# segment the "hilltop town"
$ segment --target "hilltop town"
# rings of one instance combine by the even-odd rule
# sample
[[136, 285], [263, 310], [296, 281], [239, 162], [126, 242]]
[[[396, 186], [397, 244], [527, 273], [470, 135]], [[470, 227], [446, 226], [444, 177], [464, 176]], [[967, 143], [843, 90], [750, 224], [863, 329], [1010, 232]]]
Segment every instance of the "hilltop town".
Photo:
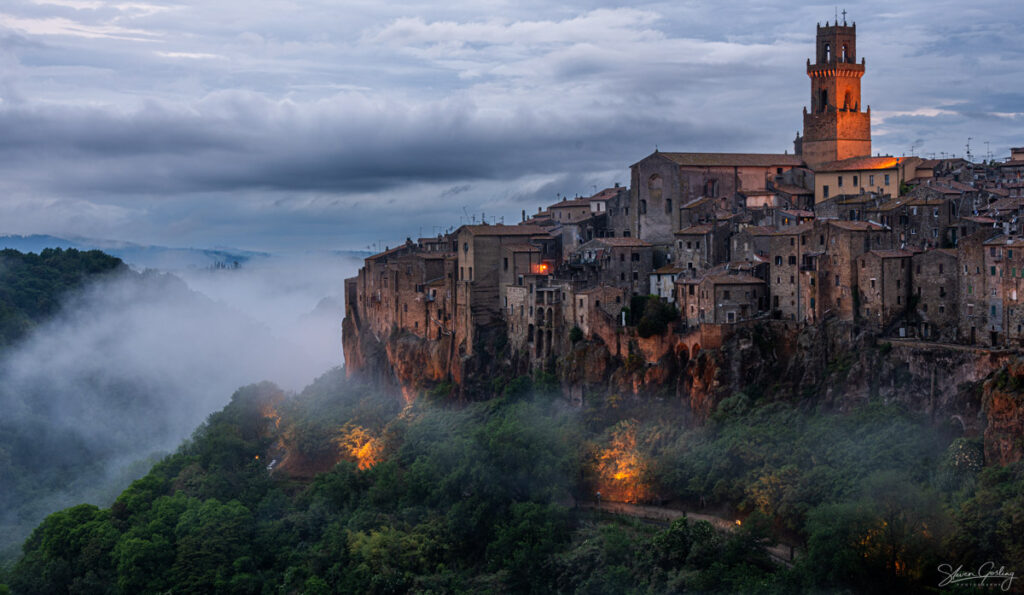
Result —
[[[367, 258], [357, 277], [346, 280], [346, 363], [353, 371], [363, 367], [368, 335], [380, 346], [396, 335], [436, 342], [448, 369], [423, 373], [458, 382], [483, 352], [513, 354], [518, 366], [533, 371], [570, 352], [578, 341], [603, 342], [612, 354], [624, 358], [634, 350], [629, 340], [657, 337], [665, 347], [692, 357], [701, 350], [721, 346], [738, 328], [772, 320], [797, 329], [836, 320], [877, 337], [974, 346], [992, 350], [1019, 346], [1024, 338], [1024, 307], [1017, 302], [1024, 280], [1024, 242], [1020, 219], [1024, 195], [1024, 148], [1015, 148], [1004, 162], [974, 163], [968, 160], [871, 155], [871, 110], [861, 102], [860, 84], [867, 62], [856, 53], [856, 25], [843, 22], [817, 26], [815, 56], [805, 66], [811, 82], [810, 105], [803, 110], [803, 131], [782, 154], [654, 152], [630, 166], [630, 185], [609, 187], [589, 197], [566, 198], [523, 217], [519, 225], [468, 224], [440, 236], [411, 240]], [[395, 343], [385, 347], [392, 362], [402, 358]]]

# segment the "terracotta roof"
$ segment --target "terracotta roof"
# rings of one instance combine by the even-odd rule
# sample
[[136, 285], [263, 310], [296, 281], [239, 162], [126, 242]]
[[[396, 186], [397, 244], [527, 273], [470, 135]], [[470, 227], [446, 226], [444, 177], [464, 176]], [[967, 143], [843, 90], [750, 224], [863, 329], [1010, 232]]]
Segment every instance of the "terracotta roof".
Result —
[[960, 219], [968, 221], [975, 223], [984, 224], [991, 224], [996, 223], [994, 219], [988, 217], [976, 216], [967, 216], [965, 217], [961, 217]]
[[576, 208], [585, 207], [589, 208], [590, 198], [581, 198], [583, 197], [570, 200], [563, 200], [548, 206], [547, 209], [568, 208]]
[[797, 167], [802, 165], [803, 161], [799, 156], [790, 154], [761, 154], [739, 153], [694, 153], [656, 152], [655, 155], [659, 155], [684, 166], [694, 166], [761, 167], [786, 166]]
[[866, 221], [851, 221], [829, 220], [829, 224], [839, 228], [851, 231], [883, 231], [889, 229], [877, 223]]
[[1005, 210], [1013, 210], [1021, 207], [1024, 202], [1024, 198], [1018, 197], [1011, 197], [1009, 198], [1004, 198], [996, 201], [988, 205], [987, 209], [994, 209], [998, 211]]
[[775, 191], [793, 195], [807, 195], [814, 194], [814, 190], [801, 187], [800, 186], [784, 184], [775, 184]]
[[813, 222], [805, 222], [798, 225], [784, 227], [775, 231], [769, 235], [780, 236], [798, 235], [813, 229]]
[[699, 225], [696, 225], [674, 232], [674, 235], [704, 235], [713, 231], [713, 226], [710, 224], [703, 224]]
[[714, 200], [714, 198], [710, 197], [700, 197], [682, 205], [679, 209], [688, 209], [697, 207]]
[[[833, 198], [836, 200], [836, 204], [846, 205], [855, 204], [863, 204], [869, 202], [876, 201], [883, 197], [872, 193], [866, 193], [860, 194], [856, 194], [837, 195]], [[886, 197], [890, 195], [882, 195]]]
[[686, 270], [681, 267], [676, 266], [672, 265], [666, 265], [654, 271], [653, 270], [653, 274], [678, 274]]
[[621, 187], [609, 187], [602, 190], [598, 192], [591, 196], [588, 200], [592, 201], [597, 200], [607, 200], [615, 196], [621, 191], [625, 190], [625, 188], [620, 186]]
[[879, 170], [895, 168], [899, 162], [899, 158], [889, 156], [885, 157], [855, 157], [842, 160], [829, 162], [822, 164], [815, 168], [815, 171], [820, 172], [854, 171], [865, 170]]
[[402, 244], [396, 247], [386, 250], [370, 256], [364, 260], [376, 260], [385, 257], [395, 255], [401, 252], [408, 251], [411, 247], [405, 244]]
[[875, 207], [874, 210], [884, 212], [891, 211], [899, 207], [907, 205], [911, 201], [907, 196], [893, 199]]
[[464, 225], [460, 229], [465, 230], [474, 235], [481, 236], [515, 236], [546, 235], [547, 231], [539, 226], [530, 224], [522, 224], [513, 226], [509, 226], [501, 224], [491, 225], [482, 224], [478, 225]]
[[764, 280], [752, 276], [747, 274], [722, 274], [718, 275], [708, 275], [703, 279], [710, 282], [715, 285], [734, 284], [765, 284]]

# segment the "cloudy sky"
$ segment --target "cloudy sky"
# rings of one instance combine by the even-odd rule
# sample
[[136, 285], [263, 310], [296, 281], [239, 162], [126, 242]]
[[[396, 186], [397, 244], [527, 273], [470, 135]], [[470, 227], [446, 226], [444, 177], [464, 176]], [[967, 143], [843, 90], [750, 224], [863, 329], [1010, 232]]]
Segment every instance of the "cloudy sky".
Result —
[[[663, 150], [779, 152], [790, 148], [810, 93], [804, 63], [812, 53], [815, 24], [833, 18], [835, 4], [794, 7], [788, 0], [605, 3], [460, 0], [425, 2], [238, 0], [5, 0], [0, 6], [0, 233], [53, 233], [193, 247], [226, 246], [263, 250], [360, 249], [459, 224], [465, 213], [518, 220], [521, 211], [628, 179], [628, 166], [658, 148]], [[868, 61], [862, 99], [873, 108], [874, 150], [894, 154], [963, 154], [969, 136], [974, 157], [1005, 157], [1010, 146], [1023, 145], [1024, 2], [913, 0], [857, 3], [846, 7], [859, 32], [858, 51]]]

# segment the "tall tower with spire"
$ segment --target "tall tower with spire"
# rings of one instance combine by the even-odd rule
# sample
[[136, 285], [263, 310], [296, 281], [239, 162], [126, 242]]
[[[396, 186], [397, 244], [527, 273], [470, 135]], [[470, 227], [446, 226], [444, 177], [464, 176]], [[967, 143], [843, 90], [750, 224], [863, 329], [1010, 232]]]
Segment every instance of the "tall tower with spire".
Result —
[[856, 62], [856, 24], [847, 25], [844, 12], [843, 23], [817, 25], [816, 58], [814, 65], [808, 58], [807, 73], [811, 80], [811, 109], [804, 108], [804, 133], [800, 147], [803, 160], [812, 169], [821, 164], [853, 157], [871, 156], [870, 108], [862, 112], [860, 81], [865, 71], [865, 61]]

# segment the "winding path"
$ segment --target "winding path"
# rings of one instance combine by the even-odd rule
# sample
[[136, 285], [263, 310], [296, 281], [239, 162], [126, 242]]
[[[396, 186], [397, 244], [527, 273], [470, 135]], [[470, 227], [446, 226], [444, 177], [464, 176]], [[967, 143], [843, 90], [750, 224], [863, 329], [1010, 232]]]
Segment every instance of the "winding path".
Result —
[[[616, 502], [603, 502], [599, 504], [591, 501], [579, 501], [576, 505], [580, 508], [596, 509], [604, 513], [631, 517], [660, 522], [667, 524], [684, 516], [691, 520], [700, 521], [706, 521], [716, 528], [723, 531], [735, 531], [738, 526], [735, 521], [718, 516], [663, 507], [638, 505]], [[800, 554], [799, 550], [784, 544], [777, 544], [769, 546], [765, 546], [765, 550], [774, 561], [789, 567], [793, 567], [793, 562]]]

